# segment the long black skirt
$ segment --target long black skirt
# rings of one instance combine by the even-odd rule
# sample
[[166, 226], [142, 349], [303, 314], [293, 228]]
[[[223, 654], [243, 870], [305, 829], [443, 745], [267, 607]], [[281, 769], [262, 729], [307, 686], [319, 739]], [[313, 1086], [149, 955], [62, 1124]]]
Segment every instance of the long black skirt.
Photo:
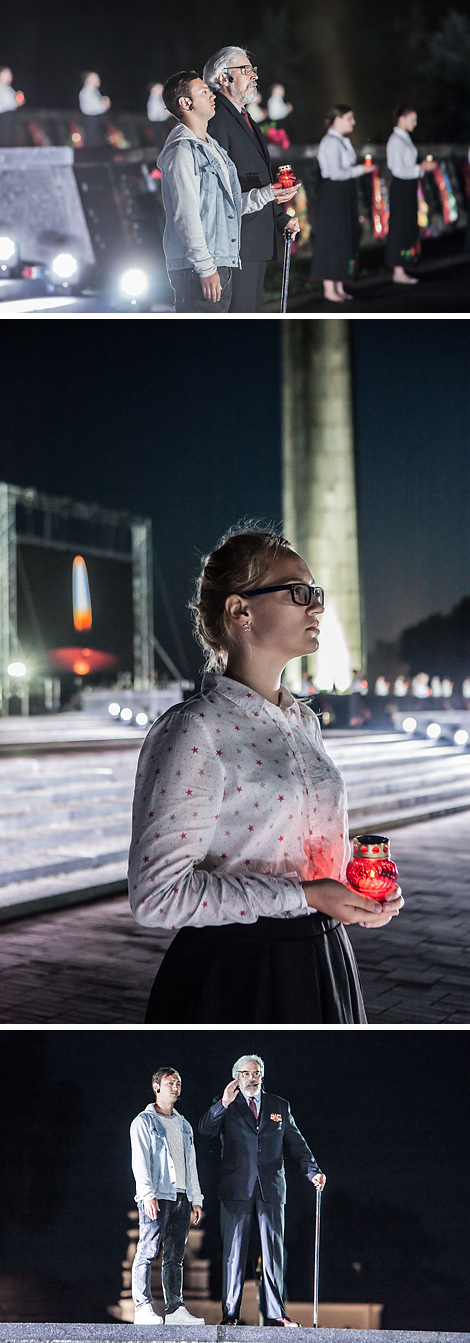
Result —
[[230, 924], [223, 927], [189, 928], [180, 931], [167, 951], [152, 988], [146, 1019], [148, 1023], [226, 1024], [245, 1023], [281, 1024], [366, 1023], [366, 1019], [358, 971], [353, 950], [343, 926], [324, 914], [313, 914], [289, 919], [261, 918], [251, 925]]
[[407, 180], [392, 177], [390, 189], [390, 214], [389, 229], [386, 246], [386, 263], [388, 267], [409, 265], [417, 262], [420, 252], [420, 239], [418, 223], [417, 178]]
[[343, 281], [354, 278], [359, 246], [360, 230], [359, 226], [357, 194], [355, 178], [344, 181], [333, 181], [329, 179], [322, 179], [319, 196], [316, 230], [310, 274], [311, 279], [326, 279], [336, 281]]

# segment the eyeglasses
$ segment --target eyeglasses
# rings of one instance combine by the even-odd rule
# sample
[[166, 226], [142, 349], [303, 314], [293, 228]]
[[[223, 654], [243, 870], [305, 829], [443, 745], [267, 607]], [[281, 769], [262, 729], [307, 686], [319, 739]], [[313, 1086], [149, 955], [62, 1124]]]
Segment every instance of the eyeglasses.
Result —
[[258, 73], [258, 67], [253, 66], [249, 65], [245, 65], [241, 66], [231, 67], [226, 67], [225, 73], [228, 73], [234, 70], [239, 70], [245, 75], [252, 74], [257, 77]]
[[309, 606], [313, 597], [322, 606], [324, 606], [324, 590], [321, 586], [299, 583], [291, 583], [283, 585], [262, 587], [238, 594], [243, 597], [250, 597], [267, 593], [282, 591], [290, 591], [292, 602], [306, 607]]
[[257, 1070], [252, 1073], [245, 1071], [241, 1071], [240, 1076], [244, 1078], [250, 1078], [250, 1077], [254, 1080], [258, 1079], [262, 1076], [260, 1070]]

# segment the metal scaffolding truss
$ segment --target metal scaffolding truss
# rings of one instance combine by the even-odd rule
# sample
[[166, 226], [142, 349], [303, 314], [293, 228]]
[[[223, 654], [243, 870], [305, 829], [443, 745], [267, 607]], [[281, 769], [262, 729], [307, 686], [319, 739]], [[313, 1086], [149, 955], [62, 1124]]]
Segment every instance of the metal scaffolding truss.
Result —
[[[33, 488], [24, 488], [0, 482], [0, 673], [3, 692], [7, 689], [9, 682], [8, 665], [22, 654], [18, 636], [17, 599], [17, 541], [27, 539], [27, 535], [17, 531], [17, 505], [23, 505], [26, 509], [44, 515], [44, 537], [36, 539], [37, 543], [53, 548], [70, 549], [72, 544], [55, 541], [50, 538], [50, 520], [54, 515], [71, 520], [83, 521], [127, 531], [130, 536], [129, 561], [132, 565], [134, 684], [137, 690], [147, 690], [154, 682], [153, 579], [152, 550], [152, 520], [133, 515], [125, 511], [118, 511], [46, 495]], [[123, 559], [123, 550], [99, 543], [87, 548], [97, 555]], [[3, 699], [4, 711], [8, 708]]]

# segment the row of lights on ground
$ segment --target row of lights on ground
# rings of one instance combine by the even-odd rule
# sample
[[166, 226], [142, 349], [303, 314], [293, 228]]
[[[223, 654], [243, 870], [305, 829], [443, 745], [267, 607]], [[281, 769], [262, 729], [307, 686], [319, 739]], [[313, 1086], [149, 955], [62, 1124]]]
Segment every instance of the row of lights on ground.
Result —
[[[441, 727], [438, 723], [430, 722], [426, 728], [426, 734], [430, 740], [437, 741], [441, 735], [442, 731]], [[469, 739], [469, 733], [464, 729], [457, 729], [453, 735], [454, 743], [460, 746], [466, 745]], [[408, 717], [403, 720], [402, 727], [405, 733], [412, 735], [415, 731], [418, 725], [417, 720], [412, 717]]]
[[[109, 714], [115, 719], [119, 718], [126, 723], [130, 723], [134, 717], [133, 709], [126, 707], [121, 707], [117, 702], [113, 702], [107, 706]], [[135, 722], [140, 727], [145, 727], [149, 721], [148, 715], [143, 711], [139, 711], [135, 716]]]

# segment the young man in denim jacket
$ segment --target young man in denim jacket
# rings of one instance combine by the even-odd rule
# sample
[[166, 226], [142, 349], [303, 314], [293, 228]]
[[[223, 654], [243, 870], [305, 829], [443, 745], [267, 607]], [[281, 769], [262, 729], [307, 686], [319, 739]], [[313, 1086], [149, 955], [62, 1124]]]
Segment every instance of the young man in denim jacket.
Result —
[[191, 1125], [174, 1107], [181, 1091], [181, 1077], [173, 1068], [159, 1068], [151, 1079], [156, 1102], [150, 1104], [134, 1120], [131, 1126], [132, 1168], [136, 1181], [136, 1200], [139, 1210], [139, 1238], [132, 1270], [132, 1294], [135, 1305], [135, 1325], [156, 1325], [164, 1322], [153, 1310], [151, 1288], [151, 1264], [163, 1244], [162, 1281], [165, 1304], [165, 1323], [178, 1326], [203, 1325], [205, 1321], [191, 1316], [184, 1306], [182, 1294], [183, 1280], [183, 1257], [189, 1231], [192, 1209], [194, 1226], [201, 1220], [203, 1198], [200, 1190]]
[[215, 110], [215, 95], [195, 71], [182, 71], [170, 78], [163, 87], [164, 104], [178, 122], [169, 135], [157, 162], [162, 174], [162, 191], [166, 220], [163, 242], [170, 281], [175, 291], [175, 311], [183, 313], [206, 312], [227, 312], [230, 306], [233, 268], [240, 267], [241, 215], [259, 211], [274, 201], [290, 201], [297, 188], [285, 188], [271, 184], [242, 193], [236, 168], [226, 152], [206, 131]]

